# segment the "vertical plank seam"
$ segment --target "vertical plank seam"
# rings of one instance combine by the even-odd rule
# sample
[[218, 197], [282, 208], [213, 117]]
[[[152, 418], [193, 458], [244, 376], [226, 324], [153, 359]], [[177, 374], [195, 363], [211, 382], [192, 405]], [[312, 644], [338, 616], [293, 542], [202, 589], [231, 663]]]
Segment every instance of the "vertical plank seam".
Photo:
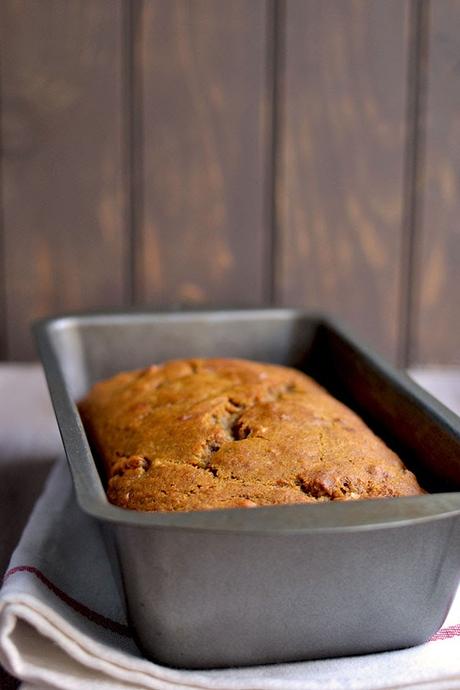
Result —
[[133, 161], [132, 148], [133, 126], [132, 120], [133, 116], [132, 91], [133, 85], [132, 79], [133, 75], [133, 10], [132, 3], [128, 0], [122, 0], [122, 38], [123, 54], [122, 58], [123, 80], [123, 128], [124, 188], [125, 211], [124, 216], [124, 230], [125, 236], [123, 245], [125, 252], [124, 273], [125, 287], [124, 294], [127, 305], [132, 305], [134, 289], [133, 267], [134, 259], [133, 253], [134, 243], [134, 221], [133, 204], [134, 200], [133, 189]]
[[422, 217], [422, 193], [425, 174], [425, 129], [429, 18], [430, 0], [411, 0], [409, 8], [409, 46], [407, 80], [406, 131], [405, 156], [403, 183], [402, 235], [400, 295], [398, 364], [403, 367], [407, 367], [412, 363], [414, 353], [413, 340], [417, 317], [416, 313], [418, 300], [417, 293], [417, 243]]
[[140, 68], [136, 52], [138, 44], [142, 39], [141, 33], [143, 6], [143, 1], [135, 2], [124, 0], [126, 25], [125, 34], [125, 129], [126, 135], [127, 195], [128, 212], [127, 217], [127, 230], [129, 239], [127, 245], [128, 302], [131, 306], [139, 301], [139, 294], [143, 294], [143, 286], [140, 281], [140, 273], [138, 263], [138, 258], [141, 254], [140, 242], [141, 238], [140, 225], [142, 221], [143, 195], [142, 171], [143, 167], [143, 159], [142, 155], [143, 147], [142, 92], [141, 87], [143, 75], [138, 73]]
[[268, 55], [267, 63], [268, 75], [271, 85], [271, 115], [270, 119], [271, 133], [269, 160], [269, 188], [268, 211], [269, 218], [268, 225], [270, 234], [269, 241], [269, 287], [268, 292], [269, 304], [272, 306], [277, 303], [278, 298], [277, 281], [277, 268], [279, 244], [279, 228], [278, 215], [279, 211], [277, 202], [279, 177], [279, 158], [281, 150], [281, 127], [283, 112], [282, 102], [283, 98], [283, 81], [281, 75], [284, 65], [284, 38], [285, 7], [284, 0], [272, 0], [269, 15], [269, 29], [267, 33]]
[[3, 60], [0, 54], [0, 360], [6, 359], [7, 355], [7, 305], [6, 292], [7, 288], [6, 277], [6, 251], [4, 231], [4, 207], [3, 202], [4, 198], [3, 177], [3, 162], [4, 158], [3, 135]]

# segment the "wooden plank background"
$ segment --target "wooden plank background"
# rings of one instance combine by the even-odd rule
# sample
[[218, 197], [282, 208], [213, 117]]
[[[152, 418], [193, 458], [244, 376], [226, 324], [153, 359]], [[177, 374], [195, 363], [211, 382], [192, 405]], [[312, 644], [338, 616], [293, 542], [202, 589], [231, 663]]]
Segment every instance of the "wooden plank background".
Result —
[[122, 23], [121, 2], [111, 0], [80, 0], [74, 3], [63, 3], [59, 0], [1, 2], [0, 24], [2, 28], [1, 83], [3, 160], [2, 177], [4, 268], [6, 310], [7, 351], [10, 357], [19, 358], [31, 355], [29, 323], [32, 318], [54, 311], [125, 303], [125, 266], [124, 249], [127, 236], [124, 206], [122, 44]]
[[280, 169], [277, 188], [279, 241], [276, 268], [276, 298], [281, 303], [324, 309], [345, 319], [363, 336], [371, 338], [380, 350], [395, 359], [399, 348], [399, 303], [403, 278], [401, 271], [405, 122], [408, 56], [408, 3], [400, 0], [349, 2], [338, 0], [287, 0], [282, 112], [280, 119]]
[[143, 304], [154, 307], [297, 305], [336, 313], [377, 349], [399, 364], [431, 362], [460, 363], [460, 320], [456, 303], [460, 288], [460, 131], [457, 114], [460, 103], [460, 0], [294, 0], [76, 0], [4, 0], [0, 5], [1, 189], [0, 256], [0, 358], [21, 360], [35, 357], [28, 331], [30, 320], [51, 312]]
[[422, 170], [419, 193], [420, 219], [418, 243], [415, 248], [416, 258], [414, 317], [414, 326], [411, 357], [417, 361], [460, 361], [460, 96], [460, 2], [456, 0], [439, 0], [431, 3], [429, 15], [430, 31], [426, 49], [427, 57], [426, 62], [425, 110], [421, 115], [425, 138], [420, 164]]
[[143, 136], [141, 144], [142, 190], [136, 257], [136, 296], [139, 300], [162, 305], [222, 305], [229, 302], [240, 305], [258, 305], [266, 299], [267, 221], [266, 213], [269, 139], [268, 120], [270, 104], [267, 64], [268, 3], [264, 0], [221, 2], [198, 0], [192, 3], [173, 0], [166, 3], [145, 2], [136, 24], [134, 40], [136, 48], [135, 66], [140, 82], [137, 109], [142, 116], [140, 127]]

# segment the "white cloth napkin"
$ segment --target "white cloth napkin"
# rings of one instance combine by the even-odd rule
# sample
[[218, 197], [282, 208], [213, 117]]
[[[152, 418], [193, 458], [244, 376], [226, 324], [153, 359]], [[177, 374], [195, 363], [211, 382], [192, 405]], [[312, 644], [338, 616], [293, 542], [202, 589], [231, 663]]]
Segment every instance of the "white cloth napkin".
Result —
[[428, 644], [406, 650], [346, 658], [247, 668], [204, 671], [178, 670], [162, 667], [143, 658], [130, 635], [120, 585], [104, 557], [106, 549], [98, 523], [81, 512], [76, 504], [66, 463], [61, 459], [53, 469], [44, 492], [37, 504], [11, 561], [0, 595], [0, 661], [10, 673], [25, 681], [23, 690], [50, 688], [62, 690], [100, 689], [125, 690], [183, 690], [187, 689], [246, 690], [365, 690], [397, 688], [435, 690], [460, 690], [460, 592], [442, 629]]

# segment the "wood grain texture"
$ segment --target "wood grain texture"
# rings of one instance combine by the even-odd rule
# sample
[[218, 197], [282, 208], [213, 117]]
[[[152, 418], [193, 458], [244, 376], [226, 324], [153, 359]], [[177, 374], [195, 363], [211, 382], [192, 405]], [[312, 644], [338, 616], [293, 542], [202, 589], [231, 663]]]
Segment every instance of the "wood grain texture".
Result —
[[[5, 268], [4, 245], [3, 222], [2, 195], [2, 179], [1, 156], [2, 147], [1, 132], [1, 126], [0, 129], [0, 362], [6, 358], [6, 299]], [[1, 98], [0, 100], [0, 114], [1, 112]]]
[[54, 311], [100, 307], [121, 303], [125, 294], [123, 155], [122, 9], [120, 0], [80, 0], [74, 3], [55, 0], [4, 0], [0, 5], [2, 81], [2, 106], [4, 237], [6, 272], [8, 347], [10, 357], [19, 359], [31, 356], [33, 351], [28, 332], [30, 319]]
[[460, 117], [460, 3], [456, 0], [437, 0], [430, 4], [426, 112], [422, 113], [425, 135], [423, 185], [420, 190], [421, 222], [415, 246], [414, 266], [415, 282], [413, 311], [414, 311], [411, 354], [413, 362], [460, 363]]
[[137, 197], [139, 225], [136, 246], [136, 295], [138, 300], [157, 305], [248, 305], [261, 303], [268, 289], [268, 216], [267, 180], [270, 151], [269, 127], [270, 111], [270, 89], [267, 77], [267, 47], [268, 3], [263, 0], [195, 0], [145, 1], [136, 22], [136, 108], [141, 114], [139, 125], [141, 132]]
[[401, 268], [407, 61], [408, 55], [408, 3], [400, 0], [352, 0], [287, 0], [285, 6], [284, 60], [280, 65], [281, 94], [285, 100], [280, 106], [279, 161], [277, 191], [278, 252], [275, 283], [277, 303], [324, 309], [341, 317], [381, 352], [395, 360], [399, 347], [399, 318], [402, 283]]

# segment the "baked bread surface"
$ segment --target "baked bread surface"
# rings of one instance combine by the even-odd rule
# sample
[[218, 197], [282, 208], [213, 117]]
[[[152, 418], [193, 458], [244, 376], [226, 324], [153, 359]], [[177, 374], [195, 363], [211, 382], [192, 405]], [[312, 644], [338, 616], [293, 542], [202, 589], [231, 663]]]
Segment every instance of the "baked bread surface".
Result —
[[141, 370], [119, 374], [108, 380], [96, 383], [78, 407], [90, 441], [104, 463], [108, 479], [107, 493], [110, 501], [118, 506], [143, 511], [182, 511], [357, 499], [424, 494], [414, 476], [401, 461], [364, 423], [358, 416], [300, 371], [281, 366], [231, 359], [191, 359], [171, 361]]

